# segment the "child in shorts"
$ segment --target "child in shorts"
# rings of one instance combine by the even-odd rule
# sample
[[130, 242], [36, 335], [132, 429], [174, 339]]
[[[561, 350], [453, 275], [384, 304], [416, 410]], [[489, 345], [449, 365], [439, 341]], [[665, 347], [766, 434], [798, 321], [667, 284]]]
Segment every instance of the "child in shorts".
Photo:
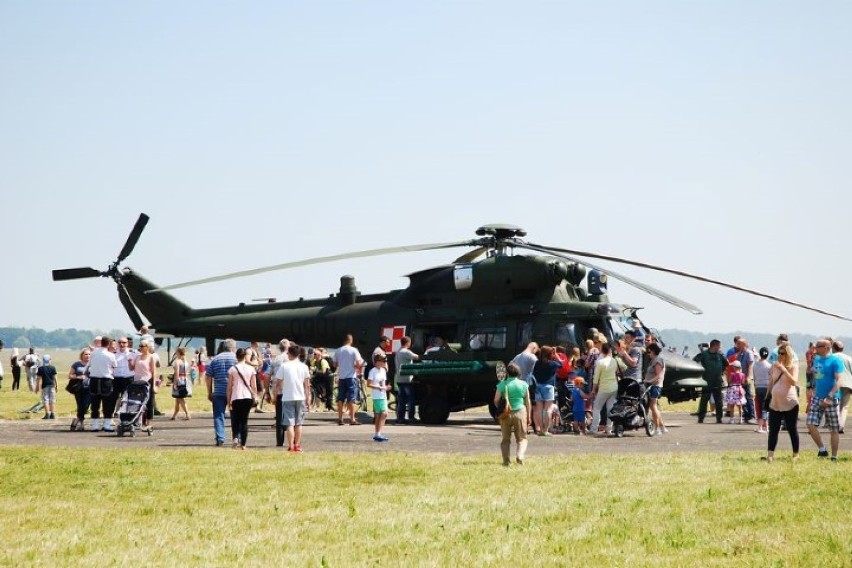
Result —
[[574, 386], [572, 390], [572, 410], [573, 428], [576, 435], [586, 435], [586, 402], [589, 396], [584, 390], [586, 382], [582, 376], [578, 376], [574, 378]]
[[375, 433], [372, 439], [377, 442], [385, 442], [389, 439], [381, 433], [387, 418], [387, 392], [392, 387], [387, 382], [387, 357], [383, 354], [379, 354], [375, 356], [375, 365], [370, 371], [368, 377], [368, 385], [371, 389], [371, 395], [374, 413], [374, 421]]

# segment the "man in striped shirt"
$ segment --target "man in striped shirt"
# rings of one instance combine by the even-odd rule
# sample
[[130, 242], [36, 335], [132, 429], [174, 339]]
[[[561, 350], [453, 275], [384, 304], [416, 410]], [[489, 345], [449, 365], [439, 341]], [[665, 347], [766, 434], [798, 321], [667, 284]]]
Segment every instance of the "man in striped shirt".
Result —
[[205, 377], [208, 398], [211, 402], [213, 407], [213, 415], [216, 445], [221, 447], [225, 443], [225, 413], [227, 406], [228, 371], [237, 363], [235, 354], [236, 342], [232, 339], [224, 339], [223, 344], [223, 350], [210, 361], [205, 372]]

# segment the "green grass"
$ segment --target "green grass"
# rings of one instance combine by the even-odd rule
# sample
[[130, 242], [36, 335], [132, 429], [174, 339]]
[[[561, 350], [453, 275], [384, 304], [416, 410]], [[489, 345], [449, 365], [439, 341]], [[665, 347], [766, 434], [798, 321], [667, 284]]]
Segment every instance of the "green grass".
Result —
[[595, 455], [530, 459], [526, 466], [500, 467], [495, 438], [495, 456], [468, 457], [442, 455], [237, 452], [226, 450], [158, 451], [0, 447], [0, 538], [4, 544], [0, 566], [53, 565], [108, 566], [145, 560], [152, 565], [231, 565], [236, 561], [277, 566], [333, 566], [400, 565], [455, 566], [540, 563], [547, 565], [621, 566], [629, 565], [682, 566], [842, 566], [852, 559], [850, 459], [833, 464], [807, 454], [795, 465], [785, 456], [770, 465], [756, 460], [753, 453], [607, 456]]

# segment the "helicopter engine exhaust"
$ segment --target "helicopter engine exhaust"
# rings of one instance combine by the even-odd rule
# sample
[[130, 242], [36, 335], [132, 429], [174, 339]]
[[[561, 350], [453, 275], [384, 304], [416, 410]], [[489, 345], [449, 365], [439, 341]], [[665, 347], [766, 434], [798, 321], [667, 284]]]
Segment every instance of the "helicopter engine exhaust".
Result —
[[360, 294], [355, 284], [355, 278], [350, 275], [345, 275], [340, 278], [340, 285], [339, 298], [344, 305], [351, 305], [355, 303], [357, 298]]

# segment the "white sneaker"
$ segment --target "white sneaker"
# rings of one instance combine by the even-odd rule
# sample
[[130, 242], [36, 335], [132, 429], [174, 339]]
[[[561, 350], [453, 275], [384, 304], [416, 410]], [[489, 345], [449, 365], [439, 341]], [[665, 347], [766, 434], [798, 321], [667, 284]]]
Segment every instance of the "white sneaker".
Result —
[[664, 434], [668, 434], [669, 432], [667, 428], [667, 427], [664, 426], [660, 428], [660, 431]]
[[655, 435], [658, 436], [662, 436], [664, 432], [663, 431], [662, 429], [657, 429]]
[[98, 418], [93, 418], [92, 420], [91, 427], [91, 431], [100, 431], [101, 429], [101, 420]]

